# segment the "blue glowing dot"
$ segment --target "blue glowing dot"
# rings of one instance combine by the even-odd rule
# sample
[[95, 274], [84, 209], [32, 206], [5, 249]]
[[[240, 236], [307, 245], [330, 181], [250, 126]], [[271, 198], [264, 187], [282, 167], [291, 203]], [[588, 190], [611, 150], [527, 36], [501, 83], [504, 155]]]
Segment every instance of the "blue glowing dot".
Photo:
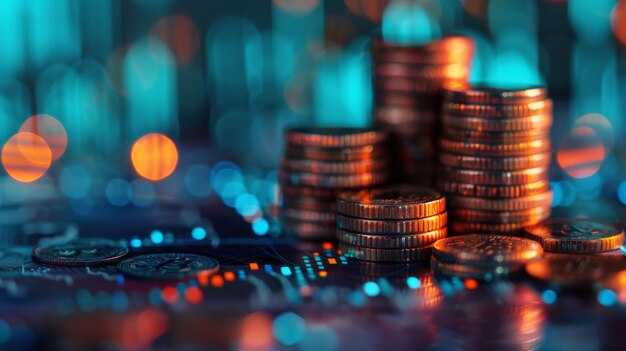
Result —
[[260, 205], [258, 199], [254, 195], [246, 193], [238, 195], [235, 201], [235, 208], [240, 215], [247, 217], [255, 215], [260, 209]]
[[130, 185], [126, 180], [118, 178], [113, 179], [107, 184], [105, 192], [107, 199], [112, 205], [121, 207], [126, 205], [130, 202], [132, 195], [132, 191]]
[[304, 338], [306, 330], [306, 323], [301, 317], [294, 313], [290, 312], [286, 312], [276, 317], [273, 322], [273, 332], [276, 339], [283, 344], [288, 346], [290, 345], [294, 345], [301, 342]]
[[130, 240], [130, 245], [133, 247], [138, 248], [142, 246], [142, 242], [141, 239], [137, 238], [134, 238]]
[[267, 220], [263, 218], [257, 218], [252, 224], [252, 228], [255, 234], [260, 236], [264, 236], [268, 233], [270, 228], [269, 224]]
[[0, 344], [4, 343], [10, 340], [11, 336], [11, 328], [8, 323], [0, 319]]
[[245, 192], [245, 187], [243, 183], [239, 182], [229, 182], [222, 188], [220, 194], [224, 203], [230, 207], [235, 207], [237, 197], [241, 194]]
[[553, 304], [557, 299], [557, 294], [552, 290], [549, 289], [542, 292], [541, 297], [544, 303], [549, 304]]
[[550, 188], [551, 188], [553, 192], [553, 196], [552, 207], [555, 207], [560, 206], [563, 202], [564, 197], [564, 193], [563, 189], [559, 183], [554, 182], [550, 182]]
[[148, 296], [148, 298], [150, 303], [155, 306], [161, 306], [163, 302], [162, 297], [161, 290], [158, 288], [153, 288], [149, 291]]
[[160, 230], [153, 230], [150, 235], [150, 237], [153, 243], [158, 244], [159, 244], [163, 243], [164, 239], [164, 235], [163, 234]]
[[127, 310], [129, 306], [129, 300], [127, 295], [122, 291], [116, 291], [112, 293], [111, 298], [111, 307], [114, 311], [119, 312], [121, 312]]
[[194, 196], [199, 197], [206, 197], [210, 195], [211, 191], [210, 174], [211, 170], [208, 166], [200, 164], [195, 164], [190, 167], [187, 171], [184, 176], [184, 183], [186, 188], [188, 192]]
[[377, 296], [379, 295], [381, 291], [379, 285], [375, 282], [366, 282], [363, 287], [364, 293], [368, 296], [372, 297]]
[[193, 239], [198, 240], [202, 240], [206, 238], [207, 236], [207, 232], [204, 228], [200, 227], [196, 227], [191, 231], [191, 235]]
[[365, 295], [359, 290], [354, 290], [348, 297], [348, 301], [352, 306], [356, 307], [360, 307], [364, 306], [366, 302]]
[[84, 167], [76, 165], [71, 165], [62, 169], [59, 175], [59, 186], [62, 192], [67, 196], [74, 199], [78, 199], [87, 196], [91, 187], [91, 177]]
[[409, 288], [412, 289], [418, 289], [421, 285], [421, 284], [420, 280], [416, 277], [411, 276], [406, 279], [406, 283]]
[[603, 289], [598, 293], [597, 298], [598, 302], [603, 306], [608, 307], [615, 305], [617, 302], [617, 296], [615, 292], [609, 289]]
[[312, 325], [307, 328], [304, 339], [302, 341], [299, 349], [302, 351], [334, 351], [338, 349], [339, 345], [339, 338], [334, 330], [330, 327], [326, 325]]
[[626, 179], [619, 184], [617, 192], [618, 198], [621, 203], [626, 205]]

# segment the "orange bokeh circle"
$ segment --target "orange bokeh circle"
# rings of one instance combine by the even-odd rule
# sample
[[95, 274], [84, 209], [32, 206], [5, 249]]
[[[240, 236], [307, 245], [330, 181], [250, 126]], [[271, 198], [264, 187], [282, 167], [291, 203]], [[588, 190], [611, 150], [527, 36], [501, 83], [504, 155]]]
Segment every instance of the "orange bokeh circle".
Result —
[[178, 152], [175, 143], [165, 135], [157, 133], [152, 133], [144, 135], [133, 144], [131, 152], [131, 158], [132, 164], [135, 170], [140, 176], [152, 181], [158, 181], [167, 177], [173, 173], [176, 168], [178, 161]]
[[7, 173], [16, 180], [22, 182], [33, 182], [45, 175], [52, 162], [52, 153], [44, 139], [33, 133], [25, 132], [19, 132], [10, 138], [4, 145], [2, 151], [2, 163]]
[[52, 153], [52, 161], [59, 159], [64, 153], [67, 147], [68, 139], [66, 131], [61, 122], [49, 115], [43, 114], [38, 114], [30, 117], [24, 122], [20, 128], [19, 132], [26, 132], [35, 134], [44, 140]]

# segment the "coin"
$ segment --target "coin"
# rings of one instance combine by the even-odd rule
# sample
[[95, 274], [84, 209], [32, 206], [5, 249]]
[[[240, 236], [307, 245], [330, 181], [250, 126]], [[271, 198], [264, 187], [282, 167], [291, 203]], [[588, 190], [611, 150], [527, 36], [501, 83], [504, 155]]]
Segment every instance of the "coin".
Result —
[[294, 145], [318, 147], [361, 147], [385, 141], [387, 136], [382, 132], [371, 129], [349, 128], [317, 128], [311, 127], [309, 128], [304, 127], [289, 129], [286, 134], [288, 142]]
[[178, 279], [189, 278], [200, 275], [211, 275], [217, 272], [220, 267], [219, 262], [215, 259], [200, 255], [183, 253], [159, 253], [155, 254], [147, 254], [128, 258], [118, 263], [117, 267], [122, 273], [141, 278], [152, 279]]
[[380, 77], [384, 78], [435, 79], [466, 80], [469, 75], [469, 66], [465, 63], [455, 63], [431, 65], [409, 65], [394, 63], [377, 62], [377, 64], [373, 66], [373, 73], [376, 78]]
[[495, 264], [522, 264], [541, 257], [543, 251], [540, 245], [532, 240], [501, 235], [475, 234], [470, 234], [442, 239], [433, 244], [433, 257], [442, 262], [452, 263]]
[[549, 139], [541, 139], [512, 143], [488, 143], [472, 142], [456, 141], [444, 138], [439, 138], [439, 145], [441, 149], [453, 153], [463, 155], [473, 155], [487, 157], [503, 157], [526, 156], [533, 154], [550, 152], [550, 143]]
[[617, 249], [624, 244], [624, 230], [615, 226], [585, 219], [575, 218], [559, 218], [557, 219], [551, 219], [547, 221], [524, 229], [525, 236], [540, 243], [546, 252], [577, 253], [593, 253], [609, 251]]
[[314, 211], [332, 212], [336, 212], [337, 208], [336, 200], [332, 199], [318, 198], [314, 197], [302, 196], [293, 197], [289, 196], [284, 196], [282, 203], [284, 208], [289, 208]]
[[481, 131], [488, 132], [510, 132], [534, 130], [544, 131], [552, 125], [553, 119], [551, 114], [540, 114], [532, 116], [511, 118], [494, 118], [467, 116], [451, 115], [444, 112], [441, 117], [444, 128], [448, 127]]
[[280, 181], [280, 188], [284, 195], [292, 197], [298, 197], [302, 196], [318, 198], [323, 199], [327, 199], [331, 201], [335, 201], [336, 196], [340, 193], [346, 190], [338, 189], [316, 188], [312, 187], [298, 186], [294, 186], [290, 185], [284, 181]]
[[489, 264], [485, 265], [448, 263], [446, 262], [441, 262], [433, 256], [431, 258], [431, 267], [435, 273], [450, 277], [456, 277], [466, 279], [488, 280], [501, 278], [523, 270], [524, 265]]
[[549, 217], [551, 212], [551, 206], [545, 206], [543, 207], [538, 207], [527, 210], [517, 211], [486, 211], [467, 209], [454, 209], [451, 213], [452, 216], [462, 221], [473, 222], [501, 224], [534, 222], [539, 222]]
[[506, 88], [496, 88], [488, 86], [461, 84], [450, 84], [445, 87], [444, 96], [446, 100], [462, 103], [474, 104], [497, 105], [520, 104], [547, 99], [547, 92], [545, 88], [541, 86], [522, 86]]
[[386, 144], [381, 143], [379, 144], [375, 144], [357, 147], [337, 148], [307, 147], [288, 145], [285, 152], [286, 159], [302, 159], [314, 161], [361, 161], [372, 160], [386, 156]]
[[444, 227], [447, 223], [447, 213], [444, 212], [433, 216], [418, 219], [402, 220], [374, 220], [348, 217], [340, 214], [337, 217], [337, 226], [341, 229], [354, 232], [369, 234], [386, 234], [390, 235], [422, 233], [436, 230]]
[[347, 192], [342, 194], [338, 197], [338, 212], [351, 217], [371, 219], [415, 219], [433, 216], [444, 212], [446, 207], [445, 196], [440, 192], [431, 188], [406, 185], [396, 185], [372, 190], [365, 190], [354, 193]]
[[35, 259], [41, 262], [56, 265], [81, 267], [110, 264], [119, 260], [128, 253], [128, 248], [114, 241], [100, 238], [81, 238], [64, 243], [47, 245], [38, 247], [33, 250], [33, 255]]
[[581, 254], [574, 255], [570, 254], [546, 254], [544, 258], [530, 263], [526, 265], [526, 271], [529, 276], [545, 283], [563, 286], [564, 287], [582, 287], [589, 286], [604, 279], [617, 272], [624, 269], [624, 265], [619, 265], [615, 264], [615, 260], [605, 257], [593, 255]]
[[546, 180], [542, 180], [526, 184], [514, 185], [493, 186], [468, 183], [451, 182], [439, 179], [437, 183], [438, 187], [446, 193], [472, 197], [495, 198], [515, 198], [538, 194], [547, 192], [550, 188], [549, 182]]
[[531, 183], [540, 181], [544, 181], [548, 179], [548, 171], [546, 167], [539, 167], [531, 169], [518, 170], [514, 171], [491, 171], [471, 170], [459, 168], [452, 168], [443, 166], [440, 173], [441, 179], [454, 182], [469, 183], [484, 185], [518, 185]]
[[334, 223], [336, 219], [336, 213], [329, 211], [319, 211], [307, 210], [292, 208], [284, 208], [281, 214], [287, 219], [303, 221], [307, 222], [311, 222]]
[[320, 175], [312, 173], [299, 172], [289, 173], [280, 170], [279, 174], [279, 178], [292, 185], [317, 187], [324, 188], [357, 188], [370, 186], [383, 183], [389, 180], [390, 176], [389, 172], [373, 172], [357, 174], [339, 175]]
[[533, 219], [526, 222], [512, 223], [487, 223], [469, 222], [465, 222], [458, 220], [452, 221], [448, 229], [457, 234], [481, 233], [490, 234], [496, 234], [519, 235], [523, 229], [525, 227], [536, 224], [538, 221]]
[[534, 195], [516, 198], [502, 199], [491, 199], [472, 197], [453, 196], [449, 195], [447, 198], [448, 203], [450, 203], [452, 207], [459, 208], [469, 208], [477, 210], [496, 211], [516, 211], [525, 210], [537, 207], [546, 206], [552, 204], [552, 191], [547, 191], [547, 192]]
[[450, 126], [446, 126], [442, 131], [443, 136], [449, 139], [454, 140], [474, 142], [508, 143], [532, 140], [543, 138], [549, 138], [549, 127], [544, 129], [535, 129], [512, 131], [488, 131], [469, 129], [454, 128]]
[[487, 104], [469, 104], [453, 102], [446, 102], [443, 106], [443, 110], [451, 114], [466, 115], [491, 118], [512, 118], [530, 116], [538, 114], [548, 114], [552, 112], [552, 101], [548, 99], [519, 104], [509, 104], [505, 105]]
[[337, 228], [337, 237], [339, 241], [352, 245], [370, 248], [393, 249], [397, 249], [426, 246], [429, 245], [440, 239], [445, 238], [447, 234], [447, 230], [446, 227], [429, 232], [416, 234], [394, 235], [387, 234], [379, 235], [360, 233], [356, 233], [343, 230]]
[[351, 245], [341, 242], [338, 245], [339, 249], [342, 250], [344, 256], [361, 260], [379, 262], [392, 262], [396, 263], [403, 262], [412, 262], [428, 260], [431, 254], [431, 246], [415, 248], [393, 249], [381, 249], [367, 248]]
[[24, 246], [12, 246], [10, 247], [6, 247], [0, 248], [0, 277], [9, 277], [16, 276], [20, 274], [24, 265], [32, 262], [32, 248]]
[[544, 153], [536, 153], [529, 155], [514, 157], [488, 157], [461, 155], [445, 152], [439, 152], [439, 160], [442, 164], [447, 166], [461, 168], [477, 170], [498, 171], [510, 171], [549, 166], [551, 157], [550, 152]]
[[282, 169], [290, 171], [337, 175], [346, 174], [364, 173], [380, 171], [390, 166], [387, 159], [382, 158], [376, 160], [354, 161], [331, 162], [307, 160], [305, 159], [284, 159], [281, 163]]
[[373, 76], [373, 86], [376, 104], [377, 106], [390, 101], [384, 98], [380, 99], [381, 95], [385, 95], [389, 96], [395, 93], [404, 94], [412, 94], [415, 96], [432, 96], [440, 92], [443, 84], [440, 80], [424, 79], [419, 79]]
[[431, 125], [435, 123], [436, 119], [436, 113], [432, 110], [418, 110], [404, 107], [388, 106], [377, 107], [374, 113], [376, 121], [385, 123], [391, 125], [406, 123], [411, 123]]

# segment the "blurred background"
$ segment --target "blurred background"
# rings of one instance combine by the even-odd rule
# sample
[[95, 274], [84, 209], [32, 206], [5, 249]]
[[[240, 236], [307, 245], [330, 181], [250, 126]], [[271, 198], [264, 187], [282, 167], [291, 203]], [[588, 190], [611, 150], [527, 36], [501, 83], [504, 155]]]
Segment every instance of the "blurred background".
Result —
[[[276, 173], [283, 146], [284, 127], [299, 124], [326, 126], [367, 126], [371, 124], [371, 79], [368, 43], [372, 35], [381, 33], [386, 40], [399, 44], [422, 44], [447, 34], [460, 33], [472, 36], [478, 45], [470, 81], [497, 84], [546, 84], [555, 103], [555, 125], [552, 130], [554, 207], [615, 222], [626, 201], [624, 122], [626, 83], [626, 0], [434, 0], [412, 1], [355, 0], [253, 0], [203, 1], [183, 0], [1, 0], [0, 7], [0, 137], [4, 173], [0, 182], [0, 205], [5, 209], [49, 199], [68, 201], [75, 215], [89, 216], [99, 204], [117, 207], [147, 207], [164, 202], [223, 203], [237, 211], [257, 236], [269, 235], [279, 203]], [[8, 212], [1, 223], [19, 220]]]

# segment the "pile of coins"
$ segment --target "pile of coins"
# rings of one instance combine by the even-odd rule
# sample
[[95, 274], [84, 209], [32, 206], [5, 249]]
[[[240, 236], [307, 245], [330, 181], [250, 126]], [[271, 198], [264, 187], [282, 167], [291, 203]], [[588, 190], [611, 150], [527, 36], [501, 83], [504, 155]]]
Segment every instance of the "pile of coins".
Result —
[[440, 275], [487, 281], [508, 276], [514, 273], [521, 272], [526, 264], [542, 257], [543, 253], [542, 247], [536, 242], [528, 239], [501, 235], [477, 234], [471, 234], [452, 237], [437, 241], [433, 246], [431, 265], [434, 272]]
[[367, 261], [382, 262], [412, 262], [430, 259], [432, 243], [447, 236], [447, 217], [445, 196], [436, 190], [424, 187], [399, 185], [389, 187], [352, 193], [343, 193], [338, 197], [337, 234], [340, 248], [345, 256]]
[[551, 211], [552, 193], [549, 187], [548, 168], [551, 160], [549, 133], [552, 122], [552, 104], [544, 88], [532, 87], [517, 89], [500, 89], [485, 87], [450, 84], [445, 88], [442, 117], [442, 135], [439, 140], [439, 156], [440, 170], [437, 182], [440, 189], [448, 195], [451, 218], [450, 229], [456, 233], [468, 233], [472, 232], [518, 234], [523, 227], [535, 224], [549, 217]]
[[391, 133], [393, 141], [395, 169], [399, 170], [396, 175], [397, 180], [408, 182], [412, 184], [431, 185], [435, 170], [436, 140], [441, 102], [442, 87], [449, 82], [467, 82], [474, 51], [474, 43], [470, 37], [462, 36], [449, 36], [425, 45], [417, 46], [400, 46], [385, 42], [382, 37], [377, 37], [372, 40], [371, 51], [373, 66], [373, 81], [375, 104], [375, 122], [377, 127]]
[[346, 190], [356, 191], [389, 182], [391, 172], [389, 160], [388, 137], [386, 133], [370, 129], [340, 128], [295, 128], [287, 131], [286, 135], [287, 143], [279, 174], [279, 179], [282, 192], [282, 227], [285, 234], [295, 236], [302, 239], [325, 240], [334, 238], [336, 225], [337, 195]]

